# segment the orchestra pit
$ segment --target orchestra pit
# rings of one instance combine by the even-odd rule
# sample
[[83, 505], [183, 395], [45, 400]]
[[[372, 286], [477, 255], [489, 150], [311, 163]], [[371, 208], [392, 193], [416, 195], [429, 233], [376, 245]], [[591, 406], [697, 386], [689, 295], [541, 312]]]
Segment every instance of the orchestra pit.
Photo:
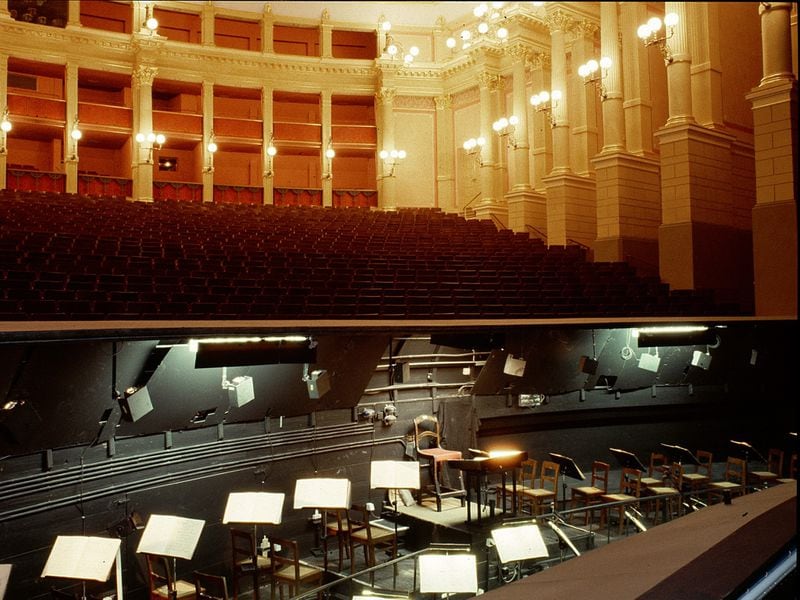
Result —
[[153, 0], [0, 0], [0, 600], [434, 599], [788, 599], [796, 596], [797, 314], [797, 3], [788, 2], [250, 2]]

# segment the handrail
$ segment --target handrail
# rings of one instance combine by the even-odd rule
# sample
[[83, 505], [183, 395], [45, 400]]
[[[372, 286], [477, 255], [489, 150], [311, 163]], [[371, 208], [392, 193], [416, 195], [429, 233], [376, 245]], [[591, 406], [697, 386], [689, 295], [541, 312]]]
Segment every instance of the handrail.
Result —
[[546, 245], [547, 241], [547, 235], [539, 229], [527, 224], [526, 223], [525, 227], [536, 234], [536, 236], [543, 240]]
[[466, 218], [467, 214], [467, 210], [474, 201], [478, 199], [481, 195], [482, 192], [479, 191], [463, 208], [463, 213]]

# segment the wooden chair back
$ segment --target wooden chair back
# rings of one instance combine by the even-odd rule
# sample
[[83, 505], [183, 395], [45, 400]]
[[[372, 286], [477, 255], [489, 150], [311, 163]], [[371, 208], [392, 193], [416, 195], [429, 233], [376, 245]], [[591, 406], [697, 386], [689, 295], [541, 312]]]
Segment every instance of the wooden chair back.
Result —
[[783, 473], [784, 451], [777, 448], [771, 448], [768, 450], [767, 463], [767, 470], [779, 476], [777, 477], [782, 477]]
[[641, 485], [642, 471], [634, 468], [624, 467], [621, 472], [620, 485], [620, 493], [636, 497], [640, 497], [641, 493]]
[[527, 459], [521, 462], [518, 477], [518, 482], [520, 486], [529, 488], [535, 486], [538, 465], [538, 461], [535, 459]]
[[542, 462], [539, 480], [540, 482], [540, 488], [549, 490], [557, 493], [558, 485], [558, 481], [560, 469], [560, 465], [555, 462], [546, 460]]
[[698, 460], [699, 464], [696, 465], [695, 472], [704, 474], [710, 480], [712, 476], [713, 456], [711, 452], [703, 450], [698, 450], [695, 455]]
[[665, 454], [657, 452], [651, 452], [648, 470], [648, 477], [655, 478], [663, 478], [665, 469], [670, 465]]
[[608, 492], [608, 481], [610, 469], [610, 464], [602, 461], [593, 461], [592, 467], [591, 486], [603, 490], [603, 494]]
[[197, 571], [193, 572], [196, 594], [196, 600], [229, 600], [226, 577], [222, 576], [209, 574]]
[[725, 475], [724, 474], [725, 481], [739, 483], [742, 487], [746, 486], [747, 461], [745, 459], [731, 456], [727, 458], [726, 464]]
[[231, 528], [230, 532], [231, 540], [232, 555], [234, 570], [241, 570], [241, 567], [248, 566], [255, 569], [256, 563], [256, 553], [255, 537], [253, 532], [239, 529]]
[[416, 417], [413, 419], [415, 446], [417, 451], [441, 447], [440, 426], [437, 417], [424, 414]]

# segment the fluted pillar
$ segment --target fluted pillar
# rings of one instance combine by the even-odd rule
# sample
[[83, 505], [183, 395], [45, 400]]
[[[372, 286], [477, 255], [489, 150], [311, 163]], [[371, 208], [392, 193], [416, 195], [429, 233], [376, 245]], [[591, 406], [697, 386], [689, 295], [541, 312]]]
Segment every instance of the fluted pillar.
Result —
[[214, 198], [214, 157], [213, 153], [209, 152], [208, 147], [213, 132], [214, 106], [214, 84], [210, 81], [203, 81], [202, 86], [203, 130], [203, 137], [200, 154], [203, 162], [202, 175], [202, 198], [203, 202], [213, 202]]
[[322, 200], [323, 206], [332, 206], [333, 165], [335, 158], [329, 158], [325, 155], [327, 150], [331, 147], [332, 133], [332, 98], [330, 89], [322, 89], [321, 94], [322, 150], [321, 154], [322, 160]]
[[10, 18], [10, 13], [8, 7], [8, 0], [0, 0], [0, 19], [5, 18]]
[[798, 313], [797, 285], [797, 175], [796, 171], [798, 139], [798, 86], [792, 68], [791, 12], [793, 3], [785, 2], [760, 3], [762, 58], [762, 77], [759, 85], [748, 94], [747, 98], [752, 104], [755, 140], [756, 180], [756, 204], [752, 211], [752, 227], [756, 314], [760, 316], [783, 316], [796, 318]]
[[[543, 179], [552, 171], [552, 134], [550, 121], [543, 111], [534, 110], [531, 106], [531, 115], [530, 128], [532, 132], [532, 180], [534, 189], [540, 192], [544, 192], [545, 186]], [[550, 83], [550, 54], [536, 53], [530, 59], [531, 85], [533, 95], [545, 90], [549, 91]], [[543, 221], [540, 226], [546, 227]]]
[[493, 117], [493, 94], [496, 90], [498, 85], [498, 78], [495, 74], [484, 71], [478, 74], [478, 81], [480, 100], [480, 134], [486, 141], [483, 151], [484, 159], [480, 168], [481, 204], [490, 204], [494, 201], [493, 194], [493, 178], [496, 156], [494, 134], [492, 129]]
[[[390, 150], [395, 147], [394, 124], [394, 114], [393, 105], [396, 89], [389, 87], [383, 87], [375, 94], [378, 113], [379, 132], [378, 145], [378, 151], [385, 149]], [[378, 178], [379, 200], [379, 206], [383, 208], [396, 207], [396, 178], [390, 174], [390, 170], [380, 158], [376, 157], [378, 162], [376, 170]]]
[[[590, 159], [596, 155], [598, 150], [598, 137], [596, 111], [596, 105], [601, 100], [594, 85], [587, 85], [576, 75], [577, 69], [576, 65], [584, 64], [591, 59], [600, 60], [594, 50], [596, 37], [599, 30], [598, 24], [585, 20], [576, 24], [574, 28], [574, 40], [572, 44], [572, 65], [573, 77], [578, 80], [579, 85], [573, 86], [579, 90], [572, 111], [571, 134], [571, 168], [576, 174], [584, 176], [590, 174]], [[570, 89], [569, 83], [566, 89]]]
[[267, 53], [274, 53], [274, 30], [273, 30], [275, 18], [272, 9], [271, 3], [265, 3], [262, 14], [261, 25], [262, 52]]
[[267, 151], [273, 136], [273, 89], [271, 85], [264, 85], [261, 89], [262, 134], [262, 171], [263, 193], [263, 204], [268, 205], [274, 204], [274, 185], [275, 157], [270, 157]]
[[667, 43], [671, 53], [671, 59], [667, 65], [668, 98], [669, 104], [668, 109], [669, 117], [667, 121], [667, 126], [694, 122], [692, 107], [691, 68], [691, 55], [689, 50], [688, 17], [686, 6], [687, 2], [665, 2], [665, 14], [674, 13], [678, 15], [678, 21], [674, 26], [672, 35]]
[[448, 94], [434, 97], [436, 112], [436, 119], [437, 185], [437, 206], [447, 212], [457, 211], [457, 205], [455, 179], [455, 155], [454, 148], [456, 147], [454, 138], [452, 96]]
[[[4, 54], [0, 54], [0, 119], [8, 105], [8, 97], [7, 93], [8, 87], [8, 55]], [[6, 189], [7, 185], [8, 143], [6, 132], [0, 131], [0, 190]]]
[[203, 46], [213, 46], [215, 43], [215, 17], [214, 6], [211, 2], [207, 2], [203, 7], [201, 13], [201, 42]]
[[332, 38], [333, 26], [330, 20], [330, 14], [327, 9], [323, 9], [321, 17], [320, 28], [320, 42], [321, 58], [333, 58], [332, 43]]
[[706, 127], [715, 128], [724, 127], [722, 77], [720, 46], [720, 32], [719, 12], [729, 10], [718, 2], [688, 2], [687, 6], [691, 59], [692, 112], [696, 121]]
[[526, 46], [520, 44], [510, 49], [509, 53], [513, 58], [512, 73], [513, 80], [512, 89], [513, 113], [518, 119], [518, 123], [515, 128], [514, 137], [516, 146], [512, 149], [513, 163], [511, 186], [511, 191], [527, 191], [531, 190], [530, 181], [530, 163], [529, 159], [530, 151], [528, 119], [529, 100], [527, 95], [526, 62], [529, 52]]
[[570, 173], [570, 134], [567, 105], [568, 101], [567, 86], [565, 37], [567, 30], [573, 26], [572, 18], [563, 13], [559, 11], [548, 16], [548, 24], [551, 36], [551, 90], [561, 92], [561, 100], [552, 102], [552, 116], [554, 123], [552, 132], [553, 140], [553, 167], [552, 174]]
[[65, 191], [69, 193], [78, 193], [78, 141], [72, 138], [72, 132], [78, 121], [78, 66], [74, 63], [67, 63], [65, 71], [65, 104], [66, 114], [63, 145], [64, 143], [65, 185]]
[[[133, 87], [134, 137], [138, 133], [146, 134], [153, 132], [152, 98], [153, 82], [157, 73], [157, 68], [146, 65], [140, 65], [133, 70]], [[135, 200], [148, 201], [153, 201], [153, 143], [148, 141], [140, 142], [134, 141], [133, 195]]]
[[625, 132], [624, 127], [622, 80], [621, 76], [623, 67], [618, 37], [619, 33], [617, 5], [617, 1], [604, 1], [600, 3], [601, 17], [601, 57], [607, 57], [611, 59], [611, 65], [607, 70], [604, 81], [605, 91], [605, 98], [602, 104], [603, 126], [603, 140], [602, 153], [625, 151], [624, 136]]
[[81, 27], [80, 16], [80, 2], [67, 2], [67, 27]]
[[654, 156], [652, 112], [652, 97], [649, 73], [649, 51], [639, 39], [636, 32], [638, 26], [647, 20], [647, 4], [640, 2], [619, 2], [621, 35], [622, 41], [622, 57], [620, 63], [622, 75], [624, 99], [623, 103], [626, 147], [633, 154], [641, 156]]

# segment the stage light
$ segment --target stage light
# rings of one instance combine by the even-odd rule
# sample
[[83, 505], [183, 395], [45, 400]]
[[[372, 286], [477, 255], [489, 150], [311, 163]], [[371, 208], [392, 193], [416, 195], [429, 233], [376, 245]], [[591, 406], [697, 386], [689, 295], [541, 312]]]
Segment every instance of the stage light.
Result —
[[135, 422], [153, 410], [152, 401], [147, 386], [140, 388], [132, 387], [127, 389], [122, 397], [118, 398], [123, 418], [128, 421]]
[[307, 374], [307, 375], [304, 379], [307, 385], [308, 393], [310, 399], [319, 399], [329, 391], [331, 387], [330, 378], [326, 370], [314, 370]]

